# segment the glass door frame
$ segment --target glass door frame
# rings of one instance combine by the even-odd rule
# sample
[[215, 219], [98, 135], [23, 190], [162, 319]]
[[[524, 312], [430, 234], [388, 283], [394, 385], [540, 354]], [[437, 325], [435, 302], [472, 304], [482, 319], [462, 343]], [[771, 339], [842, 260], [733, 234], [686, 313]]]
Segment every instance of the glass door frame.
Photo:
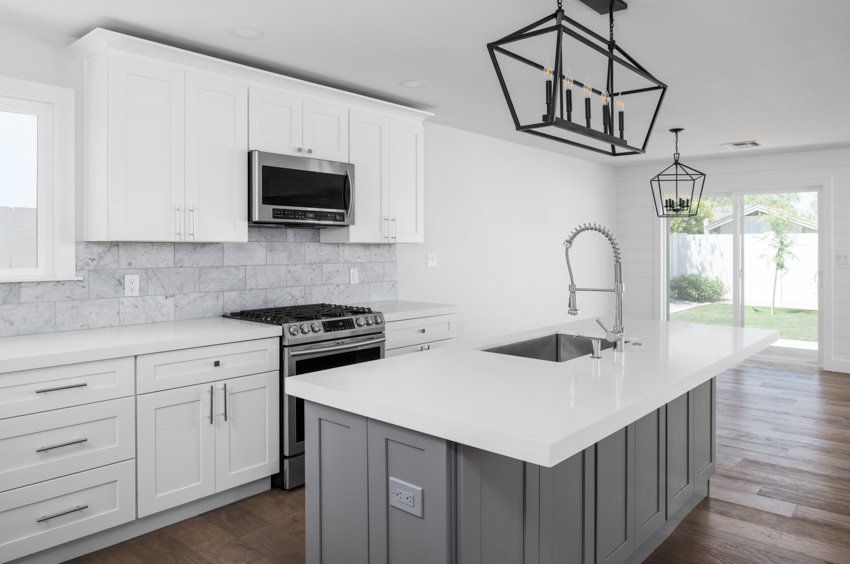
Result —
[[[831, 302], [833, 273], [831, 261], [832, 253], [832, 228], [831, 213], [827, 203], [832, 201], [832, 178], [819, 183], [810, 184], [805, 182], [789, 186], [763, 187], [743, 190], [739, 189], [723, 189], [702, 195], [708, 198], [731, 197], [734, 217], [733, 244], [733, 327], [744, 327], [745, 316], [744, 294], [746, 273], [744, 267], [745, 253], [744, 246], [744, 198], [750, 195], [816, 192], [818, 199], [818, 352], [819, 364], [829, 370], [824, 361], [830, 358], [832, 353], [831, 310], [828, 306]], [[669, 219], [659, 222], [661, 239], [660, 256], [663, 266], [663, 279], [661, 284], [662, 318], [669, 321], [670, 314], [669, 303], [670, 260], [669, 251]]]

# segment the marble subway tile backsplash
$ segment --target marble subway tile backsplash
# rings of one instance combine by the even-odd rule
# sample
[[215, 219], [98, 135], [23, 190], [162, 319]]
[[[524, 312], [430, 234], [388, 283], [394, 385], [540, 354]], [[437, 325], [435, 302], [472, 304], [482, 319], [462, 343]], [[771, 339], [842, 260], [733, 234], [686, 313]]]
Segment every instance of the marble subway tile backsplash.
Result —
[[[397, 299], [396, 250], [394, 245], [344, 244], [321, 244], [317, 229], [251, 228], [248, 243], [76, 243], [76, 266], [80, 281], [0, 283], [0, 337], [218, 316], [229, 311], [322, 302], [351, 303]], [[140, 276], [140, 296], [124, 298], [124, 277], [127, 273]], [[351, 268], [358, 268], [359, 284], [349, 284]]]

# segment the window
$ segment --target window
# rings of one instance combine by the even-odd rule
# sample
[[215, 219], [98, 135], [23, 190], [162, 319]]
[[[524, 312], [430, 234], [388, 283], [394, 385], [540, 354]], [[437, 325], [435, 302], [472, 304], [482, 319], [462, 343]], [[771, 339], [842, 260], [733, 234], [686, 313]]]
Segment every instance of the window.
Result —
[[74, 254], [74, 91], [69, 89], [0, 77], [0, 282], [33, 280], [75, 279]]

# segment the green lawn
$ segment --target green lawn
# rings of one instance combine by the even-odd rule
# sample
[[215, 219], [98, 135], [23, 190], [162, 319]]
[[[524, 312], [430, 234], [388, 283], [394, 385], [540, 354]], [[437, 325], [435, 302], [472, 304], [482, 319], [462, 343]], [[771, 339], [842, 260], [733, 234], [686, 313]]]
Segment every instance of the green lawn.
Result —
[[[813, 310], [782, 308], [776, 308], [774, 316], [770, 314], [770, 308], [759, 306], [755, 312], [752, 306], [745, 306], [745, 327], [779, 330], [781, 339], [817, 342], [818, 332], [818, 317], [817, 310]], [[718, 325], [731, 325], [733, 317], [733, 308], [732, 304], [713, 303], [695, 307], [669, 315], [672, 321], [677, 321]]]

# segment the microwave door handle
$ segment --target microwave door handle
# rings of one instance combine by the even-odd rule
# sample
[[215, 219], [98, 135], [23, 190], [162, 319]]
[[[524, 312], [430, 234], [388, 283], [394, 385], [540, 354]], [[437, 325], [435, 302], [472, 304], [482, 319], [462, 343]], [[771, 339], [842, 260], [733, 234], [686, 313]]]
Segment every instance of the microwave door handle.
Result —
[[344, 204], [346, 208], [346, 217], [351, 217], [352, 196], [351, 198], [352, 188], [352, 181], [350, 173], [350, 170], [346, 170], [346, 181], [344, 187]]

